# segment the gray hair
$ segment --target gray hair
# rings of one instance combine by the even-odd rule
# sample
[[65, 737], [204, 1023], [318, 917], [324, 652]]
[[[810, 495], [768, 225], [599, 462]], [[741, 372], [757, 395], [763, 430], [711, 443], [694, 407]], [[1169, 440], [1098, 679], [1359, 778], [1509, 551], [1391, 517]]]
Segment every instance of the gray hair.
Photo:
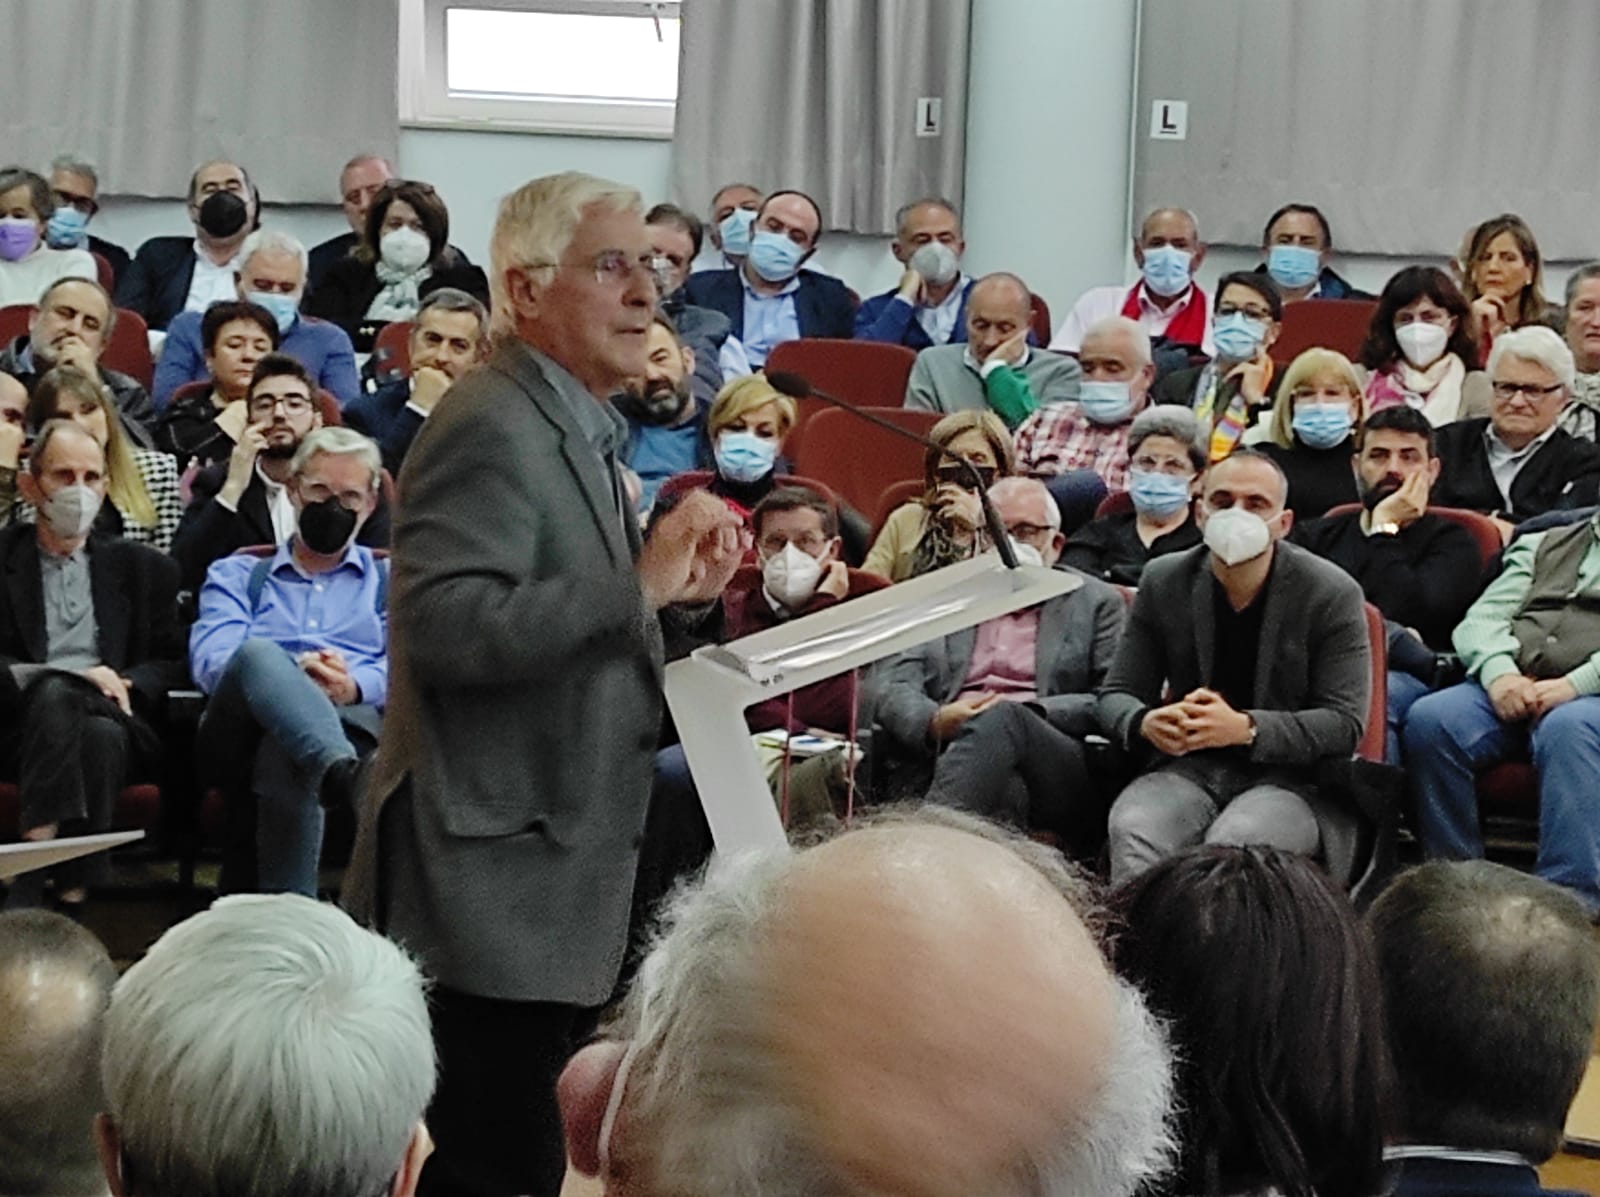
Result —
[[903, 235], [906, 223], [912, 213], [920, 207], [933, 206], [944, 210], [954, 217], [959, 229], [962, 219], [960, 211], [952, 201], [940, 196], [925, 196], [903, 205], [896, 211], [895, 219], [896, 237]]
[[1501, 333], [1495, 340], [1490, 352], [1486, 369], [1492, 381], [1499, 365], [1507, 356], [1540, 366], [1549, 371], [1569, 392], [1574, 385], [1576, 372], [1574, 355], [1563, 338], [1552, 329], [1539, 325], [1528, 325]]
[[[779, 852], [718, 859], [701, 882], [679, 891], [670, 904], [659, 936], [622, 1007], [614, 1035], [629, 1040], [633, 1063], [626, 1077], [630, 1136], [648, 1137], [656, 1174], [670, 1180], [673, 1193], [737, 1193], [744, 1197], [865, 1197], [817, 1155], [782, 1096], [783, 1078], [773, 1076], [762, 1053], [750, 995], [757, 990], [757, 949], [767, 922], [780, 906], [793, 853]], [[1113, 990], [1115, 1047], [1097, 1098], [1062, 1131], [1060, 1143], [1041, 1146], [987, 1188], [985, 1197], [1122, 1197], [1167, 1173], [1174, 1153], [1170, 1119], [1172, 1093], [1171, 1058], [1161, 1029], [1132, 985], [1108, 977]], [[930, 806], [914, 812], [878, 811], [854, 826], [917, 823], [950, 827], [1008, 846], [1062, 896], [1098, 938], [1103, 923], [1088, 882], [1056, 852], [961, 812]]]
[[369, 162], [381, 163], [391, 176], [395, 173], [393, 166], [385, 156], [372, 152], [365, 152], [357, 155], [348, 160], [340, 170], [341, 187], [343, 176], [356, 167]]
[[66, 275], [53, 281], [42, 291], [35, 311], [42, 311], [48, 303], [54, 292], [64, 286], [72, 284], [88, 286], [98, 292], [105, 304], [107, 314], [102, 331], [104, 343], [108, 345], [117, 320], [117, 310], [112, 296], [98, 280]]
[[299, 260], [303, 282], [308, 272], [308, 251], [300, 240], [288, 232], [260, 228], [248, 235], [242, 244], [237, 259], [241, 272], [255, 254], [262, 252], [292, 255]]
[[422, 299], [413, 322], [420, 319], [422, 314], [431, 310], [472, 314], [478, 322], [480, 337], [486, 335], [488, 329], [489, 313], [480, 300], [465, 291], [451, 287], [441, 287], [429, 293]]
[[99, 1071], [103, 1018], [117, 972], [102, 942], [67, 917], [48, 911], [27, 910], [0, 913], [0, 1077], [0, 1192], [13, 1197], [103, 1191], [103, 1180], [91, 1130], [93, 1118], [104, 1106]]
[[98, 192], [99, 182], [97, 171], [93, 165], [69, 154], [63, 154], [55, 158], [51, 164], [51, 172], [61, 171], [82, 176], [88, 179], [92, 187]]
[[382, 462], [379, 448], [373, 440], [351, 428], [339, 426], [327, 426], [312, 430], [301, 442], [291, 461], [291, 475], [298, 477], [302, 475], [313, 457], [320, 454], [332, 456], [355, 456], [369, 469], [372, 491], [378, 491], [381, 481]]
[[106, 451], [84, 427], [73, 420], [61, 417], [57, 417], [44, 421], [33, 441], [27, 457], [27, 469], [35, 479], [42, 475], [50, 446], [59, 435], [80, 435], [101, 451], [103, 465]]
[[1140, 226], [1141, 241], [1151, 221], [1164, 214], [1177, 214], [1186, 219], [1190, 224], [1197, 243], [1201, 241], [1200, 226], [1197, 218], [1191, 210], [1185, 208], [1172, 206], [1163, 206], [1151, 210], [1146, 216]]
[[1570, 310], [1581, 284], [1589, 280], [1600, 278], [1600, 261], [1591, 261], [1576, 268], [1568, 277], [1565, 288], [1565, 307]]
[[1018, 498], [1032, 497], [1040, 501], [1046, 510], [1048, 526], [1056, 530], [1060, 529], [1062, 520], [1059, 504], [1046, 486], [1037, 478], [1018, 476], [1008, 476], [997, 480], [989, 490], [991, 500], [998, 501], [1013, 495]]
[[516, 319], [506, 276], [511, 269], [538, 271], [545, 280], [569, 245], [590, 206], [598, 206], [618, 211], [643, 212], [642, 196], [636, 189], [581, 172], [569, 171], [534, 179], [501, 199], [490, 244], [491, 323], [494, 334], [508, 337], [515, 333]]
[[1106, 317], [1098, 321], [1085, 330], [1082, 340], [1087, 341], [1090, 337], [1114, 333], [1126, 338], [1133, 350], [1138, 369], [1152, 362], [1151, 340], [1147, 329], [1138, 322], [1128, 317], [1119, 314]]
[[1196, 472], [1204, 470], [1208, 460], [1207, 452], [1198, 443], [1199, 427], [1195, 412], [1185, 405], [1163, 404], [1150, 407], [1138, 414], [1131, 423], [1128, 438], [1128, 450], [1131, 457], [1146, 439], [1157, 436], [1170, 438], [1187, 446], [1189, 458]]
[[110, 1114], [140, 1193], [165, 1194], [226, 1192], [232, 1197], [278, 1197], [285, 1193], [362, 1197], [387, 1192], [434, 1091], [435, 1061], [422, 975], [398, 946], [360, 927], [336, 907], [294, 894], [229, 896], [166, 932], [115, 986], [106, 1023], [103, 1075]]

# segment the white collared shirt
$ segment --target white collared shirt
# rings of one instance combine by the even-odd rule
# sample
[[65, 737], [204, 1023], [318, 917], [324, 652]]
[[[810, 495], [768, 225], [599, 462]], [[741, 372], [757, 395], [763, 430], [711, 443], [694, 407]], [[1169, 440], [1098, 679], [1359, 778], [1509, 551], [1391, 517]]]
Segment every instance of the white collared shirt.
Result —
[[956, 328], [957, 320], [966, 291], [971, 281], [965, 274], [959, 274], [953, 288], [942, 302], [930, 307], [919, 307], [916, 312], [917, 321], [934, 345], [942, 345], [950, 342]]
[[[1128, 285], [1093, 287], [1079, 298], [1049, 344], [1048, 349], [1077, 355], [1081, 349], [1082, 338], [1089, 328], [1108, 317], [1120, 315], [1130, 289]], [[1141, 281], [1138, 286], [1139, 322], [1153, 339], [1164, 334], [1174, 318], [1192, 303], [1200, 302], [1205, 319], [1201, 350], [1208, 356], [1215, 356], [1211, 327], [1210, 298], [1198, 285], [1192, 284], [1187, 294], [1163, 310], [1152, 302], [1144, 285]]]
[[297, 526], [297, 516], [285, 484], [275, 482], [264, 473], [258, 460], [255, 473], [264, 485], [267, 508], [273, 529], [275, 543], [281, 545], [294, 534]]
[[196, 239], [194, 244], [195, 264], [193, 275], [184, 310], [204, 312], [213, 302], [236, 300], [238, 296], [237, 287], [234, 276], [239, 264], [237, 258], [219, 266], [213, 263]]
[[1558, 426], [1554, 424], [1542, 434], [1520, 449], [1514, 450], [1506, 446], [1490, 424], [1485, 427], [1485, 447], [1488, 464], [1507, 510], [1511, 509], [1511, 490], [1517, 475], [1526, 463], [1550, 438]]

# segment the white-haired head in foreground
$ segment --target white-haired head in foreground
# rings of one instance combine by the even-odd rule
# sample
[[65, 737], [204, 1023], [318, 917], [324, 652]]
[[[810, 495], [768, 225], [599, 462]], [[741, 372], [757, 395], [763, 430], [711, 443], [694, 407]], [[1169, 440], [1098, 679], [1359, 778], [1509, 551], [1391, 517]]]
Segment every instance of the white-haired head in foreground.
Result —
[[115, 986], [106, 1021], [102, 1072], [108, 1108], [97, 1124], [101, 1154], [115, 1197], [284, 1197], [409, 1197], [431, 1146], [422, 1119], [435, 1084], [435, 1060], [421, 972], [401, 948], [359, 926], [336, 907], [294, 895], [228, 897], [166, 932]]
[[859, 1197], [892, 1193], [902, 1197], [1112, 1197], [1136, 1192], [1171, 1166], [1171, 1062], [1163, 1034], [1135, 990], [1112, 976], [1098, 943], [1098, 917], [1087, 884], [1053, 852], [958, 812], [931, 809], [877, 816], [814, 848], [727, 860], [679, 894], [607, 1040], [578, 1054], [559, 1087], [573, 1165], [604, 1178], [608, 1193], [660, 1197]]

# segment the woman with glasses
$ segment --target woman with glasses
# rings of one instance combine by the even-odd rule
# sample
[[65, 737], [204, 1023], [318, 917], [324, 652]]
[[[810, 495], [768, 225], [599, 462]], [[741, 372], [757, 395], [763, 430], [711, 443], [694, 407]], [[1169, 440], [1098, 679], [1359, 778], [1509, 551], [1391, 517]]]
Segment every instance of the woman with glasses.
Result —
[[[898, 582], [965, 559], [980, 550], [984, 517], [968, 471], [945, 456], [930, 449], [925, 456], [924, 493], [890, 513], [863, 563], [863, 569]], [[1000, 417], [990, 410], [956, 412], [940, 420], [929, 433], [933, 441], [973, 466], [985, 485], [1016, 472], [1014, 444]]]
[[1302, 352], [1287, 369], [1262, 438], [1255, 446], [1275, 460], [1289, 481], [1287, 507], [1301, 520], [1319, 517], [1332, 507], [1359, 499], [1353, 465], [1355, 439], [1363, 417], [1362, 383], [1354, 366], [1344, 355], [1328, 349], [1313, 348]]
[[1192, 410], [1184, 406], [1166, 405], [1147, 409], [1134, 419], [1129, 436], [1130, 467], [1128, 492], [1132, 508], [1097, 517], [1069, 537], [1060, 561], [1113, 584], [1136, 587], [1147, 563], [1155, 557], [1196, 547], [1202, 538], [1193, 513], [1193, 503], [1206, 462], [1206, 453], [1197, 443], [1198, 422]]
[[414, 319], [423, 296], [440, 287], [455, 287], [488, 304], [488, 284], [483, 270], [468, 263], [449, 243], [449, 215], [445, 204], [431, 185], [407, 180], [389, 180], [371, 202], [361, 238], [349, 256], [335, 264], [303, 304], [306, 314], [333, 322], [348, 332], [357, 353], [370, 352], [378, 331], [387, 323]]
[[[68, 419], [84, 428], [101, 447], [105, 457], [107, 486], [106, 499], [94, 524], [95, 531], [150, 545], [168, 553], [182, 510], [175, 459], [167, 453], [132, 446], [123, 430], [114, 404], [104, 385], [75, 368], [62, 365], [48, 372], [37, 382], [27, 407], [26, 426], [34, 434], [50, 419]], [[31, 506], [24, 506], [21, 517], [30, 520], [36, 516]]]
[[1420, 410], [1436, 428], [1455, 420], [1485, 415], [1489, 407], [1488, 378], [1479, 368], [1468, 302], [1446, 272], [1431, 266], [1410, 266], [1396, 273], [1385, 285], [1358, 357], [1369, 373], [1364, 393], [1369, 412], [1401, 404]]
[[161, 414], [156, 429], [156, 445], [176, 458], [182, 470], [193, 460], [205, 465], [228, 459], [248, 418], [244, 406], [256, 363], [278, 348], [280, 335], [274, 316], [261, 306], [243, 300], [211, 304], [201, 319], [201, 342], [210, 380], [181, 386]]

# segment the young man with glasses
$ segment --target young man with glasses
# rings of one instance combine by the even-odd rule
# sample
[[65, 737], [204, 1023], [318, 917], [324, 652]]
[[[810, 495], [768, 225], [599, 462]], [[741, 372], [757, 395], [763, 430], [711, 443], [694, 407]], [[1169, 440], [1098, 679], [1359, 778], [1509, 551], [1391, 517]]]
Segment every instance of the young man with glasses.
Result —
[[[246, 423], [228, 460], [203, 468], [192, 481], [192, 498], [175, 534], [172, 551], [179, 564], [185, 589], [198, 589], [211, 563], [247, 545], [282, 544], [295, 529], [295, 513], [288, 487], [293, 457], [307, 436], [322, 426], [314, 382], [298, 359], [272, 352], [257, 362], [246, 401]], [[380, 492], [376, 512], [358, 529], [360, 544], [380, 548], [389, 542], [389, 512]]]
[[1487, 366], [1493, 392], [1490, 416], [1454, 422], [1437, 430], [1437, 450], [1442, 466], [1432, 498], [1437, 505], [1472, 509], [1492, 514], [1507, 541], [1518, 523], [1551, 511], [1595, 505], [1600, 487], [1600, 446], [1572, 436], [1557, 425], [1572, 388], [1576, 369], [1572, 352], [1557, 332], [1541, 326], [1529, 326], [1504, 333], [1494, 343]]

